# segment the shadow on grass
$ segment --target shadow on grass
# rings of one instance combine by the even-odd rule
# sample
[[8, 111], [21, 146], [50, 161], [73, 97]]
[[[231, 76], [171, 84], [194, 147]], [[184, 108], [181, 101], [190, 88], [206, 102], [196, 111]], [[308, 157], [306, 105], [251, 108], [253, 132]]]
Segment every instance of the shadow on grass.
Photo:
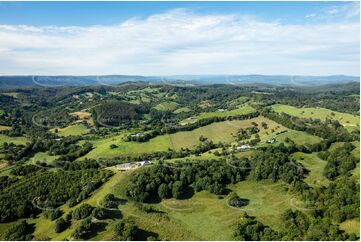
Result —
[[123, 217], [123, 216], [120, 210], [107, 210], [105, 215], [104, 219], [113, 219], [111, 220], [122, 219]]
[[190, 186], [186, 186], [188, 187], [185, 187], [182, 195], [177, 199], [182, 200], [189, 199], [193, 197], [195, 193], [194, 189]]
[[138, 228], [137, 229], [134, 240], [137, 241], [142, 241], [153, 240], [157, 240], [158, 238], [158, 234], [154, 232], [148, 231]]
[[84, 240], [87, 240], [94, 237], [100, 232], [105, 231], [106, 227], [108, 224], [105, 222], [95, 222], [97, 223], [92, 223], [91, 227], [90, 228], [90, 232], [86, 233], [84, 236]]

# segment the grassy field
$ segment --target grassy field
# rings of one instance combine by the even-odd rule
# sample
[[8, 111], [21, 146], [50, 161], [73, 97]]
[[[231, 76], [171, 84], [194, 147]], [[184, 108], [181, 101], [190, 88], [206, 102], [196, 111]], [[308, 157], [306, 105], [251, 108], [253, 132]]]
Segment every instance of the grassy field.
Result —
[[304, 167], [310, 171], [305, 180], [310, 186], [326, 186], [329, 184], [329, 180], [323, 175], [323, 171], [327, 163], [328, 162], [321, 159], [317, 156], [317, 153], [308, 154], [300, 152], [297, 152], [292, 155], [294, 159], [298, 161], [304, 165]]
[[355, 127], [359, 125], [359, 117], [351, 114], [344, 113], [338, 112], [323, 108], [299, 108], [287, 105], [286, 105], [277, 104], [272, 106], [272, 108], [275, 112], [279, 112], [279, 113], [283, 112], [293, 116], [295, 116], [303, 118], [310, 118], [324, 120], [327, 118], [335, 120], [338, 120], [342, 125], [347, 126], [355, 126]]
[[190, 108], [186, 107], [181, 107], [183, 108], [179, 108], [172, 112], [176, 114], [177, 114], [185, 112], [189, 112], [192, 110]]
[[35, 162], [39, 161], [44, 162], [44, 160], [47, 164], [51, 164], [55, 159], [59, 157], [58, 155], [54, 156], [48, 155], [47, 153], [43, 152], [39, 152], [35, 154], [33, 158], [30, 159], [25, 163], [29, 164], [33, 164]]
[[0, 125], [0, 131], [9, 130], [12, 128], [10, 126]]
[[181, 125], [185, 125], [190, 123], [194, 123], [199, 120], [207, 118], [219, 117], [238, 116], [236, 115], [248, 114], [256, 111], [255, 110], [255, 109], [247, 105], [243, 106], [242, 106], [236, 109], [230, 110], [229, 111], [225, 110], [220, 111], [220, 110], [213, 112], [205, 112], [200, 114], [196, 116], [191, 117], [181, 121], [180, 123]]
[[[124, 203], [118, 206], [120, 211], [112, 211], [109, 217], [104, 220], [94, 220], [95, 225], [93, 225], [90, 240], [114, 240], [113, 227], [116, 221], [121, 217], [134, 220], [141, 232], [137, 235], [137, 240], [146, 240], [149, 235], [157, 236], [161, 240], [232, 240], [233, 230], [240, 216], [244, 211], [253, 216], [257, 216], [258, 220], [275, 229], [282, 229], [281, 215], [285, 210], [292, 207], [291, 199], [295, 196], [285, 191], [285, 185], [268, 181], [254, 182], [256, 181], [245, 181], [229, 186], [229, 188], [237, 192], [240, 197], [250, 199], [250, 204], [240, 209], [233, 208], [228, 206], [227, 202], [228, 196], [222, 199], [205, 191], [195, 193], [191, 198], [182, 200], [169, 199], [163, 200], [161, 203], [151, 204], [160, 212], [156, 213], [145, 213], [138, 208], [135, 203], [126, 200], [124, 193], [125, 184], [135, 171], [123, 172], [117, 171], [115, 175], [99, 189], [95, 191], [91, 197], [81, 203], [87, 203], [93, 206], [98, 206], [107, 193], [114, 193], [118, 198], [124, 199]], [[72, 240], [71, 235], [79, 225], [81, 221], [73, 221], [71, 227], [63, 232], [56, 234], [54, 230], [55, 221], [47, 220], [42, 214], [36, 218], [27, 219], [28, 222], [35, 225], [34, 240]], [[4, 231], [14, 223], [4, 223], [0, 225], [0, 231]], [[65, 216], [70, 210], [66, 204], [60, 207]], [[73, 209], [81, 205], [80, 204], [72, 208]]]
[[13, 143], [18, 145], [21, 144], [25, 144], [31, 141], [27, 138], [22, 136], [23, 137], [10, 137], [6, 135], [0, 134], [0, 146], [2, 146], [5, 142], [9, 143]]
[[352, 220], [347, 220], [340, 224], [340, 228], [345, 231], [349, 233], [354, 233], [358, 236], [360, 236], [360, 220], [358, 219], [350, 219]]
[[[81, 135], [87, 134], [89, 131], [85, 125], [83, 124], [73, 124], [64, 128], [60, 128], [58, 129], [58, 133], [60, 136]], [[52, 129], [53, 132], [55, 132], [55, 129]]]
[[179, 105], [180, 104], [178, 104], [174, 102], [170, 101], [168, 102], [163, 102], [155, 106], [154, 108], [159, 111], [173, 111], [177, 109]]
[[[199, 139], [200, 135], [206, 137], [214, 142], [224, 142], [229, 143], [234, 142], [235, 138], [233, 136], [240, 128], [244, 128], [252, 126], [252, 122], [257, 122], [260, 127], [262, 122], [266, 122], [269, 128], [266, 130], [262, 128], [259, 134], [263, 143], [270, 137], [272, 137], [271, 129], [275, 129], [275, 132], [286, 130], [284, 127], [270, 120], [263, 117], [252, 118], [254, 119], [242, 120], [238, 120], [219, 122], [198, 128], [192, 131], [188, 131], [180, 132], [168, 135], [160, 135], [146, 142], [141, 143], [137, 142], [123, 142], [121, 139], [122, 135], [116, 136], [112, 138], [101, 139], [96, 141], [91, 141], [96, 147], [84, 157], [91, 158], [96, 158], [100, 157], [109, 158], [115, 157], [121, 155], [135, 155], [159, 151], [165, 151], [169, 148], [177, 150], [184, 148], [192, 148], [200, 143]], [[116, 144], [118, 147], [114, 149], [110, 149], [110, 144]]]
[[321, 140], [322, 139], [317, 136], [316, 136], [300, 131], [292, 130], [288, 130], [287, 132], [277, 135], [275, 135], [276, 141], [276, 143], [280, 143], [283, 142], [284, 144], [285, 139], [288, 138], [292, 140], [297, 144], [302, 145], [312, 144], [320, 142]]
[[281, 217], [282, 213], [287, 209], [294, 208], [302, 209], [305, 208], [295, 195], [285, 191], [287, 186], [282, 183], [274, 183], [270, 181], [244, 181], [237, 184], [230, 186], [230, 188], [237, 193], [239, 197], [249, 199], [250, 201], [249, 205], [245, 206], [242, 210], [247, 212], [249, 215], [256, 216], [257, 220], [258, 220], [274, 229], [281, 230], [283, 225]]
[[83, 111], [77, 111], [79, 112], [74, 112], [69, 114], [77, 117], [81, 120], [87, 119], [91, 118], [91, 113]]
[[[110, 211], [111, 215], [106, 219], [93, 221], [95, 224], [91, 235], [90, 240], [115, 240], [113, 233], [113, 227], [116, 221], [122, 217], [135, 220], [137, 225], [140, 229], [141, 233], [137, 234], [137, 240], [145, 240], [150, 231], [155, 231], [161, 235], [165, 239], [179, 240], [188, 238], [192, 239], [196, 239], [199, 237], [190, 236], [190, 232], [175, 219], [169, 219], [167, 215], [153, 214], [155, 213], [148, 214], [141, 211], [131, 202], [125, 202], [125, 205], [119, 205], [119, 211]], [[99, 206], [99, 204], [108, 193], [113, 193], [119, 198], [125, 198], [123, 192], [125, 181], [131, 176], [132, 172], [117, 172], [114, 176], [99, 189], [89, 198], [83, 201], [82, 203], [87, 203], [93, 206]], [[71, 235], [79, 225], [80, 221], [73, 221], [70, 228], [61, 233], [57, 234], [53, 230], [55, 222], [45, 219], [42, 215], [38, 218], [34, 219], [30, 219], [27, 221], [34, 223], [36, 228], [34, 235], [36, 240], [43, 239], [45, 236], [54, 240], [72, 240]], [[60, 207], [66, 213], [70, 210], [66, 205]], [[80, 204], [72, 208], [73, 209], [81, 205]]]
[[[167, 213], [166, 215], [152, 214], [147, 214], [140, 211], [130, 202], [120, 208], [125, 217], [132, 217], [143, 230], [156, 232], [161, 240], [177, 240], [181, 239], [186, 240], [231, 240], [234, 226], [238, 220], [239, 217], [245, 210], [248, 214], [256, 216], [259, 220], [273, 228], [277, 229], [282, 228], [281, 215], [287, 208], [292, 208], [292, 204], [290, 201], [294, 196], [286, 192], [283, 184], [266, 181], [257, 182], [253, 181], [244, 181], [229, 187], [237, 192], [240, 197], [250, 199], [250, 204], [241, 209], [230, 208], [227, 204], [227, 197], [220, 199], [216, 196], [205, 191], [195, 193], [190, 199], [181, 200], [169, 199], [164, 200], [159, 204], [153, 204], [156, 208]], [[124, 198], [124, 182], [129, 178], [124, 177], [124, 181], [117, 184], [114, 188], [116, 195]]]

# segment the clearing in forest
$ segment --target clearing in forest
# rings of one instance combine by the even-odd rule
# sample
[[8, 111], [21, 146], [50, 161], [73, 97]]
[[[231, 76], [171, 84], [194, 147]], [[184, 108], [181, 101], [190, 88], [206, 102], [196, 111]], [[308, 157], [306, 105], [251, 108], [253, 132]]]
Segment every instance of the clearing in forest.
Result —
[[302, 118], [311, 118], [316, 119], [325, 120], [326, 118], [334, 120], [338, 120], [343, 126], [355, 126], [355, 127], [359, 125], [359, 117], [351, 114], [338, 112], [329, 109], [323, 108], [300, 108], [287, 105], [277, 104], [276, 104], [271, 107], [274, 111], [279, 113], [283, 112], [293, 116], [296, 116]]

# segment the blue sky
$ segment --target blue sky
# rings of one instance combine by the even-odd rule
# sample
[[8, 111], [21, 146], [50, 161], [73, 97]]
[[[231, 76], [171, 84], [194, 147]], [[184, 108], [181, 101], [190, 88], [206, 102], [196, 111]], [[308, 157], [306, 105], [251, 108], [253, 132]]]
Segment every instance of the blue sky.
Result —
[[316, 75], [341, 74], [359, 75], [359, 2], [354, 2], [0, 2], [0, 74], [128, 74], [151, 75], [190, 74], [291, 74]]
[[1, 14], [0, 19], [1, 24], [23, 24], [39, 26], [46, 25], [55, 25], [59, 26], [68, 25], [74, 25], [85, 26], [101, 24], [115, 24], [133, 17], [145, 18], [155, 14], [168, 11], [179, 8], [186, 8], [200, 14], [245, 14], [259, 17], [264, 20], [278, 20], [287, 23], [297, 23], [310, 21], [306, 16], [327, 8], [338, 7], [344, 6], [345, 2], [3, 2], [0, 5]]

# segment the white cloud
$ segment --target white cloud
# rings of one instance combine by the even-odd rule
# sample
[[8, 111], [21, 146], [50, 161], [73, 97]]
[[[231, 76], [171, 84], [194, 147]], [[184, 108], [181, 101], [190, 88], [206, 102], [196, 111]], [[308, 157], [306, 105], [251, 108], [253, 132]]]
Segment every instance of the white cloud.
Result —
[[359, 75], [359, 22], [349, 22], [294, 25], [260, 21], [248, 16], [222, 15], [197, 15], [181, 9], [162, 14], [154, 15], [144, 19], [130, 19], [117, 25], [80, 27], [74, 26], [47, 26], [39, 27], [23, 25], [0, 25], [0, 74], [118, 74], [162, 75], [175, 74], [245, 74], [249, 73], [272, 74], [305, 74], [309, 75], [328, 74], [348, 74]]
[[342, 3], [342, 5], [335, 5], [322, 9], [318, 12], [316, 13], [312, 13], [305, 16], [306, 19], [312, 19], [317, 21], [324, 20], [349, 20], [351, 19], [358, 20], [360, 16], [360, 3], [357, 1], [353, 1], [355, 2], [350, 2]]

